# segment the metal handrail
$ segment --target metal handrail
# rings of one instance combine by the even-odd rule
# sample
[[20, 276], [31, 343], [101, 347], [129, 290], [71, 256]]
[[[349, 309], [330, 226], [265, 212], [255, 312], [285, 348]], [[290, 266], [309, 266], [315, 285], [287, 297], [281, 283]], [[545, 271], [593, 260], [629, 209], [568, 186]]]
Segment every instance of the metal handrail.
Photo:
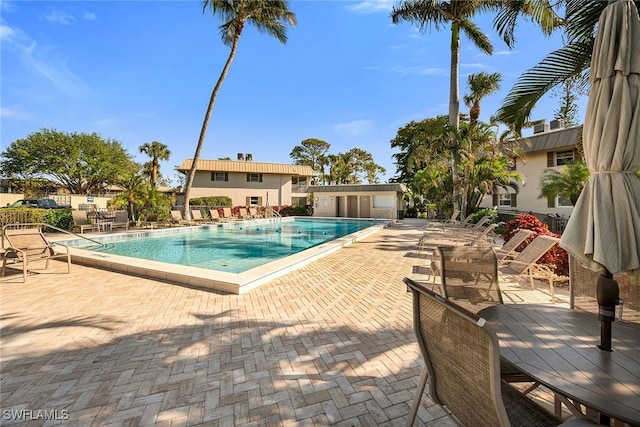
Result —
[[4, 249], [4, 230], [9, 226], [34, 226], [34, 225], [47, 227], [62, 233], [68, 234], [90, 241], [103, 247], [109, 246], [106, 244], [77, 233], [59, 228], [55, 226], [45, 223], [13, 223], [11, 224], [7, 224], [3, 227], [3, 231], [2, 246]]

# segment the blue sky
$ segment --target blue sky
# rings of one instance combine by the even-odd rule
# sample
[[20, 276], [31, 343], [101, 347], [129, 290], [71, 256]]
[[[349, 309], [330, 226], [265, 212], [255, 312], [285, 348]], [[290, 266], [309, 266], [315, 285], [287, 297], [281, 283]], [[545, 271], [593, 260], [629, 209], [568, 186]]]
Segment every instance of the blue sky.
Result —
[[[96, 132], [105, 138], [119, 141], [139, 162], [149, 160], [137, 150], [141, 144], [157, 140], [169, 146], [172, 159], [162, 164], [162, 173], [171, 178], [177, 177], [174, 167], [193, 155], [209, 96], [230, 51], [219, 39], [219, 19], [203, 12], [199, 1], [111, 1], [107, 2], [1, 1], [0, 25], [1, 55], [1, 149], [43, 127], [68, 132]], [[419, 33], [413, 25], [391, 23], [390, 10], [396, 2], [383, 0], [347, 1], [319, 1], [293, 0], [289, 5], [299, 21], [289, 32], [286, 45], [249, 27], [244, 31], [235, 60], [217, 100], [201, 159], [236, 158], [237, 153], [252, 153], [254, 161], [290, 162], [289, 152], [305, 138], [319, 138], [331, 143], [330, 153], [344, 152], [356, 147], [369, 151], [377, 163], [388, 169], [381, 182], [396, 175], [390, 141], [407, 122], [448, 113], [450, 31]], [[534, 26], [524, 21], [519, 25], [515, 49], [509, 50], [491, 27], [492, 16], [486, 15], [475, 20], [495, 44], [493, 57], [477, 51], [465, 37], [461, 40], [460, 93], [467, 94], [466, 77], [475, 71], [500, 72], [503, 76], [502, 91], [483, 102], [481, 119], [486, 120], [494, 113], [517, 77], [561, 44], [560, 33], [546, 39]], [[552, 119], [560, 101], [547, 95], [534, 110], [533, 119]], [[580, 117], [584, 117], [586, 98], [580, 101]]]

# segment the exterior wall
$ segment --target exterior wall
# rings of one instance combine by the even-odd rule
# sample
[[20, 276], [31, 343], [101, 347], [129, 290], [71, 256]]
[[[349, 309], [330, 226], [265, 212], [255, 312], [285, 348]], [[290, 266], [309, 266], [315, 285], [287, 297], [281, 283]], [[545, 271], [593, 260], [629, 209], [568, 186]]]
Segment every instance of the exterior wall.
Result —
[[268, 174], [262, 173], [262, 182], [247, 182], [246, 173], [228, 173], [228, 181], [211, 181], [211, 172], [207, 171], [198, 171], [195, 175], [191, 194], [191, 198], [213, 196], [226, 196], [231, 198], [233, 206], [246, 205], [247, 197], [262, 197], [262, 205], [290, 205], [292, 196], [299, 197], [306, 197], [306, 193], [292, 193], [291, 176], [287, 175]]
[[[395, 192], [316, 192], [313, 196], [313, 217], [346, 217], [395, 219], [398, 211], [402, 205], [402, 197]], [[389, 207], [375, 207], [375, 196], [386, 196], [393, 199], [393, 206]], [[361, 216], [366, 213], [366, 207], [362, 203], [368, 203], [369, 216]]]
[[[498, 206], [498, 210], [515, 210], [525, 212], [529, 212], [560, 215], [567, 217], [572, 213], [574, 207], [557, 207], [549, 208], [547, 198], [538, 198], [540, 191], [539, 182], [541, 177], [547, 169], [554, 169], [559, 170], [562, 166], [556, 166], [551, 168], [547, 167], [547, 151], [542, 152], [528, 153], [526, 159], [526, 163], [518, 160], [516, 166], [516, 171], [523, 175], [526, 180], [524, 184], [520, 185], [520, 190], [517, 196], [516, 207], [508, 207]], [[481, 207], [491, 207], [495, 205], [492, 196], [490, 195], [483, 199]], [[501, 189], [500, 192], [505, 192]]]

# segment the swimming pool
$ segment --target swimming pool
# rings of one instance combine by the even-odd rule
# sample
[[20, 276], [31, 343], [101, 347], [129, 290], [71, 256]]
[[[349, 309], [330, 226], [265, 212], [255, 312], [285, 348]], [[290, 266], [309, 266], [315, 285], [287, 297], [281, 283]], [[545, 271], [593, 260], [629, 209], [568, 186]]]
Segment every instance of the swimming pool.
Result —
[[70, 246], [74, 262], [89, 265], [94, 265], [119, 271], [195, 286], [236, 293], [250, 289], [378, 230], [388, 223], [379, 221], [351, 219], [315, 219], [295, 217], [247, 221], [189, 227], [181, 227], [116, 234], [92, 238], [104, 246], [82, 239], [69, 240], [64, 242]]

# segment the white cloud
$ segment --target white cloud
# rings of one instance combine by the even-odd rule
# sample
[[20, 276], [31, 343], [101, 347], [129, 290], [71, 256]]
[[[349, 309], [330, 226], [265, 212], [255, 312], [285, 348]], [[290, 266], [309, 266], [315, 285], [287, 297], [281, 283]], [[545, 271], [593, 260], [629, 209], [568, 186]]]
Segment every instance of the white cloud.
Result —
[[346, 8], [356, 13], [361, 14], [367, 14], [381, 12], [389, 12], [396, 3], [396, 0], [362, 0]]
[[406, 67], [396, 66], [390, 69], [392, 70], [390, 71], [404, 75], [440, 75], [447, 74], [445, 70], [441, 68], [421, 66], [412, 66]]
[[334, 130], [351, 136], [364, 134], [368, 132], [374, 128], [372, 121], [366, 120], [356, 120], [354, 121], [336, 124], [332, 127]]
[[459, 65], [462, 67], [479, 69], [485, 69], [490, 67], [487, 64], [483, 63], [463, 63]]
[[8, 25], [0, 24], [0, 40], [6, 41], [10, 42], [12, 38], [16, 36], [16, 30], [15, 30], [9, 26]]
[[117, 123], [114, 119], [110, 118], [102, 118], [104, 119], [99, 119], [92, 122], [91, 125], [98, 128], [108, 128], [113, 126]]
[[83, 19], [88, 20], [96, 20], [96, 16], [95, 13], [87, 12], [86, 11], [83, 15]]
[[10, 119], [23, 120], [31, 118], [32, 114], [26, 112], [19, 107], [0, 107], [0, 118], [5, 119]]
[[499, 56], [507, 56], [512, 55], [518, 53], [517, 51], [511, 50], [503, 50], [501, 51], [496, 52], [492, 55]]
[[65, 25], [70, 25], [76, 23], [76, 18], [68, 13], [62, 11], [54, 10], [49, 15], [45, 16], [45, 19], [50, 22]]
[[41, 76], [61, 90], [70, 95], [77, 96], [86, 94], [91, 91], [82, 80], [67, 67], [66, 59], [62, 59], [54, 54], [55, 50], [50, 48], [41, 48], [35, 40], [30, 37], [21, 30], [3, 23], [0, 27], [0, 38], [4, 43], [3, 48], [8, 49], [12, 49], [18, 52], [20, 61], [27, 71], [33, 72]]

